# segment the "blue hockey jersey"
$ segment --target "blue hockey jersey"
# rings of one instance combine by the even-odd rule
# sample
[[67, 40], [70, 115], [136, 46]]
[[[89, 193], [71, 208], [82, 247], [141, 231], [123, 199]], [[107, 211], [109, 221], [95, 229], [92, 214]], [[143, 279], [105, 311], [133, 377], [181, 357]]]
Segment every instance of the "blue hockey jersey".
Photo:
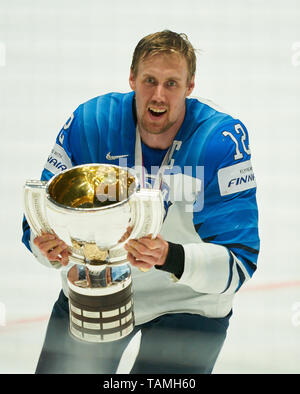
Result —
[[[180, 312], [197, 313], [212, 317], [221, 317], [227, 315], [231, 309], [233, 297], [242, 284], [251, 277], [255, 270], [259, 251], [258, 216], [256, 197], [256, 184], [251, 162], [248, 133], [245, 125], [241, 121], [230, 116], [197, 99], [187, 98], [185, 119], [174, 140], [166, 169], [163, 174], [162, 185], [166, 214], [161, 233], [166, 240], [183, 245], [185, 258], [183, 273], [179, 281], [167, 272], [153, 268], [145, 274], [132, 266], [132, 273], [136, 324], [142, 323], [163, 314]], [[135, 141], [136, 137], [136, 122], [134, 110], [134, 92], [124, 94], [112, 93], [94, 98], [80, 105], [71, 116], [58, 134], [55, 144], [46, 162], [41, 179], [48, 180], [55, 174], [74, 165], [90, 163], [106, 163], [134, 167], [136, 163]], [[143, 162], [148, 174], [146, 181], [151, 185], [154, 175], [152, 170], [158, 168], [166, 152], [149, 148], [142, 144]], [[36, 249], [32, 241], [34, 237], [25, 219], [23, 225], [23, 241], [41, 262], [47, 263]], [[67, 296], [66, 269], [62, 269], [63, 285], [64, 292]]]

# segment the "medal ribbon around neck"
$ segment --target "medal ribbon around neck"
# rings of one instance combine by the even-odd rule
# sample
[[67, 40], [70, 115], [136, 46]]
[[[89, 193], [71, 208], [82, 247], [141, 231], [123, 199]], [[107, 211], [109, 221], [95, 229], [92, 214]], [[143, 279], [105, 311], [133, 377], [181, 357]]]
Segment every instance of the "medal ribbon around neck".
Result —
[[[143, 158], [140, 133], [137, 125], [136, 129], [136, 133], [135, 154], [135, 166], [138, 176], [142, 188], [146, 188], [145, 171], [143, 164]], [[174, 140], [172, 144], [169, 148], [165, 156], [155, 177], [153, 189], [161, 189], [164, 170], [168, 168], [168, 164], [170, 160], [170, 156], [173, 149]]]

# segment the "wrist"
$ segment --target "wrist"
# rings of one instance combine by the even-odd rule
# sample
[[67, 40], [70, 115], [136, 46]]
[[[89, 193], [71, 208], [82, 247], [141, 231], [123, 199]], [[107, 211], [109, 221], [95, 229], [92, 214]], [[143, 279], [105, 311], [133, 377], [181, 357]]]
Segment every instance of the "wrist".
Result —
[[167, 253], [164, 264], [162, 265], [155, 265], [155, 268], [161, 270], [174, 274], [178, 280], [182, 276], [184, 269], [184, 259], [185, 259], [183, 246], [180, 244], [176, 244], [171, 242], [167, 242], [168, 244]]
[[164, 242], [164, 249], [163, 254], [161, 258], [161, 263], [156, 265], [160, 266], [163, 266], [166, 262], [168, 257], [169, 251], [169, 242], [165, 241]]

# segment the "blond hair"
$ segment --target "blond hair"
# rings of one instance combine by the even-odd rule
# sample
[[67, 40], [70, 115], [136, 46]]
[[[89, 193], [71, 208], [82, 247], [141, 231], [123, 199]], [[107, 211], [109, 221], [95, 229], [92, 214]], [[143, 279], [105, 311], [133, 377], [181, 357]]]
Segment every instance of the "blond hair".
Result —
[[137, 76], [139, 61], [147, 58], [147, 57], [162, 53], [176, 53], [182, 55], [186, 59], [188, 70], [188, 81], [189, 83], [196, 71], [196, 59], [195, 50], [189, 41], [187, 35], [183, 33], [176, 33], [169, 30], [165, 30], [163, 31], [154, 33], [146, 36], [139, 41], [134, 51], [132, 59], [131, 67], [134, 77]]

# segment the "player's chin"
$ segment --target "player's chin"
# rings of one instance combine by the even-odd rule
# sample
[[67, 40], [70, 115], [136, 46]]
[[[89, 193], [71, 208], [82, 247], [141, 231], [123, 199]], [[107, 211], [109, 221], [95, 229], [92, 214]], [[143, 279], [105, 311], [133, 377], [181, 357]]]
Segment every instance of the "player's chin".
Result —
[[161, 134], [165, 132], [170, 126], [171, 123], [168, 118], [165, 114], [162, 118], [156, 119], [145, 119], [142, 123], [143, 128], [149, 133], [154, 134]]
[[158, 135], [165, 133], [165, 131], [167, 131], [169, 127], [168, 128], [168, 124], [164, 123], [158, 124], [159, 123], [152, 124], [154, 123], [149, 123], [145, 129], [146, 129], [149, 134]]

